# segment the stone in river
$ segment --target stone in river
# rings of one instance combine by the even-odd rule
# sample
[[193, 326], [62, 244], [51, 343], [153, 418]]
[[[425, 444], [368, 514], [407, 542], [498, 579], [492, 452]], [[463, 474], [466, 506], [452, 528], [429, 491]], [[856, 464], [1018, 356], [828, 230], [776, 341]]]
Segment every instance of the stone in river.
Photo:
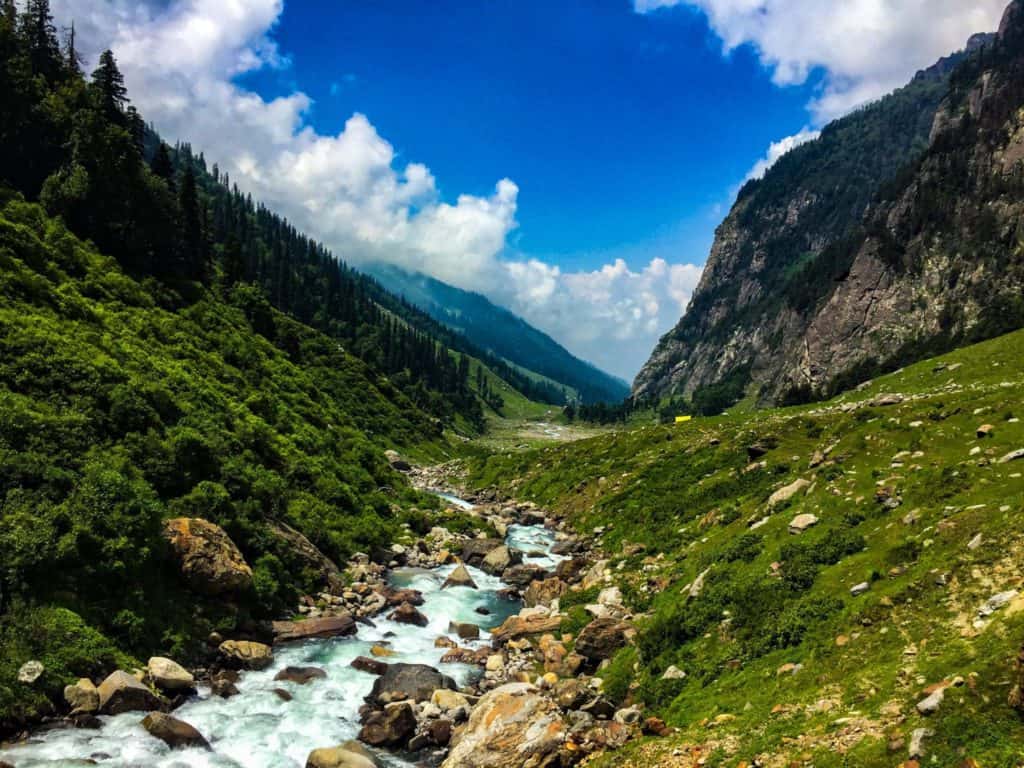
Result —
[[173, 749], [192, 747], [210, 748], [209, 743], [195, 727], [183, 721], [169, 715], [159, 712], [150, 712], [142, 721], [143, 727], [153, 736], [163, 741]]
[[464, 564], [459, 564], [446, 579], [441, 589], [446, 589], [452, 587], [467, 587], [473, 589], [479, 589]]
[[327, 676], [326, 672], [322, 669], [315, 667], [288, 666], [281, 670], [275, 675], [274, 680], [292, 682], [301, 685], [305, 685], [314, 680], [326, 678]]
[[389, 615], [387, 619], [400, 623], [415, 625], [422, 627], [426, 626], [429, 622], [428, 618], [415, 607], [409, 603], [403, 603]]

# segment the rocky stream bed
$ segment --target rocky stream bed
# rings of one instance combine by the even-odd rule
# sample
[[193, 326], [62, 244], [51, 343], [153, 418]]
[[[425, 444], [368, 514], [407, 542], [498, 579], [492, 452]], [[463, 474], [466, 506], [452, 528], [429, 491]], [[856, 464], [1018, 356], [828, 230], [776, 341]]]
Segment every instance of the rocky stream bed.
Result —
[[[154, 657], [143, 670], [118, 671], [101, 681], [82, 680], [65, 690], [69, 715], [0, 750], [0, 768], [97, 765], [115, 768], [191, 766], [215, 768], [368, 768], [384, 766], [442, 765], [446, 768], [511, 768], [574, 765], [596, 751], [615, 748], [642, 731], [658, 734], [665, 726], [633, 709], [618, 710], [600, 695], [599, 665], [633, 636], [633, 628], [604, 563], [585, 541], [570, 536], [563, 524], [532, 505], [456, 496], [439, 475], [412, 469], [413, 482], [436, 492], [450, 503], [487, 519], [505, 538], [468, 538], [437, 527], [412, 546], [396, 545], [382, 554], [356, 556], [346, 567], [348, 578], [321, 594], [304, 598], [298, 609], [303, 619], [273, 623], [273, 642], [218, 638], [217, 661], [208, 669], [187, 671], [171, 660]], [[568, 591], [602, 586], [599, 600], [586, 608], [595, 619], [575, 637], [561, 634], [560, 598]], [[205, 521], [184, 521], [195, 531]]]

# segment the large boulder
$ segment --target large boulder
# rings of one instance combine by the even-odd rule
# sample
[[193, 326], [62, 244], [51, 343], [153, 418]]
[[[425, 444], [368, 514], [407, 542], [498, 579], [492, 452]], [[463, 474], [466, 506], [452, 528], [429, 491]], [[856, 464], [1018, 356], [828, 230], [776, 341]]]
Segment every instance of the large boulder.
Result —
[[173, 749], [194, 747], [210, 749], [209, 743], [195, 727], [179, 719], [160, 712], [150, 712], [142, 721], [143, 727], [153, 736], [163, 741]]
[[391, 621], [425, 627], [429, 622], [428, 618], [410, 603], [404, 602], [386, 617]]
[[368, 715], [359, 733], [359, 740], [374, 747], [405, 747], [415, 734], [417, 727], [417, 720], [412, 704], [406, 700], [389, 704], [381, 711], [374, 711]]
[[525, 636], [555, 632], [561, 628], [562, 617], [557, 614], [537, 613], [513, 616], [507, 619], [497, 628], [491, 631], [494, 646], [501, 646], [508, 642]]
[[337, 565], [327, 557], [304, 535], [300, 532], [283, 523], [277, 522], [269, 524], [270, 533], [282, 541], [290, 556], [302, 560], [303, 572], [319, 573], [321, 584], [333, 594], [341, 594], [347, 587], [346, 580]]
[[305, 685], [314, 680], [327, 678], [327, 674], [323, 669], [314, 667], [288, 666], [278, 672], [273, 679], [276, 681], [282, 681], [295, 683], [299, 685]]
[[575, 651], [591, 662], [599, 662], [610, 657], [618, 650], [627, 644], [634, 632], [633, 628], [629, 624], [610, 618], [595, 619], [580, 632], [575, 645]]
[[337, 616], [308, 619], [297, 621], [276, 621], [272, 623], [275, 643], [279, 643], [354, 635], [357, 631], [356, 621], [350, 614], [345, 613]]
[[467, 587], [473, 589], [478, 589], [477, 585], [473, 579], [465, 565], [460, 563], [447, 578], [443, 584], [442, 589], [454, 587]]
[[307, 758], [306, 768], [376, 768], [377, 764], [364, 750], [357, 742], [348, 742], [338, 746], [313, 750]]
[[254, 641], [238, 640], [226, 640], [218, 647], [222, 663], [229, 668], [236, 669], [261, 670], [271, 665], [274, 659], [271, 647]]
[[543, 567], [536, 564], [528, 563], [523, 564], [513, 565], [502, 573], [502, 580], [511, 585], [522, 589], [526, 588], [532, 582], [538, 580], [544, 580], [550, 576], [550, 572]]
[[104, 714], [114, 715], [129, 711], [143, 711], [158, 710], [162, 708], [162, 703], [158, 696], [134, 676], [124, 671], [119, 670], [112, 673], [102, 682], [98, 688], [100, 711]]
[[164, 691], [187, 691], [195, 688], [195, 681], [193, 675], [180, 665], [170, 659], [163, 657], [152, 657], [148, 660], [147, 667], [148, 677], [156, 687]]
[[182, 576], [188, 585], [195, 591], [204, 595], [215, 596], [243, 592], [252, 586], [252, 571], [235, 544], [219, 526], [199, 518], [177, 518], [165, 521], [163, 533], [177, 559]]
[[480, 567], [488, 554], [505, 545], [501, 539], [479, 539], [469, 539], [464, 545], [461, 554], [462, 561], [474, 567]]
[[568, 585], [558, 577], [552, 577], [544, 580], [531, 582], [523, 593], [524, 604], [528, 607], [533, 607], [539, 605], [547, 605], [562, 597], [568, 589]]
[[390, 702], [411, 699], [417, 702], [428, 701], [436, 690], [441, 689], [456, 690], [457, 686], [451, 678], [428, 665], [397, 663], [389, 665], [384, 673], [375, 680], [372, 690], [366, 698], [367, 703], [379, 708]]
[[75, 684], [66, 686], [64, 690], [64, 698], [71, 710], [71, 715], [82, 714], [92, 714], [99, 710], [99, 693], [95, 685], [87, 678], [81, 678]]
[[464, 731], [444, 762], [442, 768], [520, 768], [527, 765], [534, 766], [551, 765], [565, 742], [567, 729], [554, 702], [542, 696], [536, 688], [526, 683], [513, 683], [495, 689], [484, 695], [474, 708]]
[[503, 545], [491, 550], [484, 558], [480, 566], [483, 571], [492, 575], [499, 576], [508, 568], [513, 565], [519, 564], [522, 560], [522, 556], [520, 552], [511, 550], [508, 546]]

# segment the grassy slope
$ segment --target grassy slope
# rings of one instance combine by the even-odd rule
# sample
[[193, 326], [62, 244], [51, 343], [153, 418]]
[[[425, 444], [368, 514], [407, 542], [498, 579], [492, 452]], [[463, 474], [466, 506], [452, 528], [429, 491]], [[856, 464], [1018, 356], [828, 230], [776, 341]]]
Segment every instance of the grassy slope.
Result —
[[[979, 606], [993, 594], [1024, 585], [1024, 536], [1019, 523], [1024, 507], [1024, 461], [1000, 464], [997, 459], [1024, 444], [1024, 349], [1023, 331], [910, 367], [824, 405], [697, 420], [686, 425], [640, 429], [534, 452], [490, 457], [475, 464], [473, 482], [497, 485], [571, 513], [579, 529], [606, 525], [605, 551], [622, 554], [627, 543], [643, 544], [647, 551], [611, 561], [614, 567], [624, 559], [625, 591], [637, 610], [646, 612], [638, 651], [624, 650], [604, 674], [608, 690], [618, 697], [639, 699], [682, 730], [670, 740], [639, 745], [606, 759], [608, 765], [690, 765], [689, 758], [670, 755], [680, 745], [699, 745], [707, 765], [739, 765], [761, 754], [768, 765], [891, 766], [906, 758], [906, 749], [890, 752], [886, 743], [925, 726], [936, 732], [926, 743], [937, 765], [956, 765], [968, 757], [985, 766], [1011, 765], [1024, 748], [1024, 729], [1006, 702], [1014, 658], [1024, 637], [1024, 603], [1019, 598], [980, 628], [973, 626]], [[960, 675], [968, 684], [949, 690], [939, 713], [925, 719], [913, 709], [927, 686]], [[814, 485], [775, 511], [766, 524], [751, 532], [747, 525], [766, 516], [768, 495], [801, 476]], [[789, 522], [801, 512], [815, 513], [822, 522], [800, 537], [788, 533]], [[749, 469], [746, 447], [760, 440], [771, 445], [764, 468]], [[697, 599], [685, 599], [682, 588], [709, 566], [705, 589]], [[869, 402], [885, 391], [908, 396], [900, 405], [872, 407]], [[671, 663], [689, 672], [685, 682], [667, 683], [658, 678]], [[850, 587], [865, 580], [873, 585], [865, 596], [851, 597]], [[995, 426], [993, 436], [979, 440], [974, 433], [983, 422]], [[811, 456], [830, 447], [829, 457], [812, 470]], [[790, 662], [804, 665], [797, 674], [778, 674]], [[900, 499], [896, 509], [879, 503], [886, 495]], [[983, 544], [974, 550], [966, 544], [980, 532]], [[771, 575], [771, 564], [781, 562], [782, 579]]]
[[[142, 656], [155, 650], [184, 658], [211, 629], [228, 630], [247, 615], [271, 616], [294, 605], [295, 593], [314, 587], [316, 579], [281, 541], [268, 534], [267, 521], [281, 520], [306, 533], [325, 553], [336, 560], [399, 535], [410, 505], [423, 501], [386, 463], [384, 447], [415, 448], [423, 455], [439, 452], [433, 420], [335, 342], [275, 312], [250, 291], [237, 291], [231, 304], [187, 284], [174, 291], [154, 281], [137, 282], [34, 205], [0, 199], [0, 708], [0, 724], [45, 710], [46, 696], [59, 697], [64, 682], [111, 667], [123, 650]], [[205, 517], [223, 526], [241, 548], [256, 574], [256, 589], [241, 601], [240, 612], [185, 592], [173, 576], [159, 532], [160, 518], [181, 514]], [[40, 658], [49, 670], [41, 686], [31, 690], [14, 682], [18, 666], [30, 658]]]

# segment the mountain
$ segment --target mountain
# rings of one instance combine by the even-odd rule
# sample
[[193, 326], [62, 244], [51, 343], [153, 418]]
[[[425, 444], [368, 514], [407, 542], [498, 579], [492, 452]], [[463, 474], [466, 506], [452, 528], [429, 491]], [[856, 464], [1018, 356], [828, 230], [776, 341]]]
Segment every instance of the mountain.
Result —
[[493, 303], [481, 294], [462, 290], [423, 274], [413, 274], [392, 265], [376, 264], [367, 268], [383, 285], [423, 310], [436, 320], [458, 331], [473, 343], [521, 368], [538, 374], [576, 392], [583, 403], [618, 402], [628, 395], [628, 384], [575, 357], [549, 336], [533, 327], [511, 312]]
[[633, 384], [636, 397], [697, 396], [709, 390], [726, 391], [733, 402], [749, 395], [762, 402], [795, 402], [820, 397], [911, 361], [1024, 325], [1022, 260], [1018, 222], [1024, 197], [1020, 108], [1023, 104], [1020, 3], [1012, 3], [998, 34], [973, 36], [967, 49], [918, 74], [908, 86], [826, 127], [820, 138], [788, 153], [760, 180], [747, 183], [719, 230], [700, 284], [681, 322], [663, 338]]

